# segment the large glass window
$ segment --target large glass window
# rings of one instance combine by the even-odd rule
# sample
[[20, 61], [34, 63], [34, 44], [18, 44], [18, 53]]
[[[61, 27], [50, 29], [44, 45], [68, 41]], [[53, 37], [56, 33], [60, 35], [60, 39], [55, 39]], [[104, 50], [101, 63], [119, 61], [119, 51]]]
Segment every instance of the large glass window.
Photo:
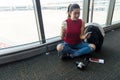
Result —
[[[93, 14], [90, 15], [90, 22], [95, 22], [95, 23], [98, 23], [102, 25], [106, 23], [106, 19], [107, 19], [107, 12], [108, 12], [109, 2], [110, 2], [110, 0], [91, 0], [91, 5], [93, 7]], [[90, 8], [90, 12], [91, 12], [92, 8]], [[92, 2], [93, 2], [93, 3]], [[92, 15], [92, 16], [91, 16]], [[92, 17], [92, 18], [91, 18]]]
[[114, 24], [120, 22], [120, 0], [116, 0], [114, 11], [113, 15], [112, 24]]
[[39, 40], [38, 35], [36, 21], [33, 5], [33, 4], [32, 0], [0, 0], [0, 48], [4, 48], [8, 47], [21, 45], [29, 43], [35, 42]]
[[61, 24], [66, 18], [67, 20], [67, 8], [69, 4], [78, 3], [80, 5], [81, 9], [80, 19], [81, 17], [82, 19], [82, 14], [83, 4], [83, 0], [40, 0], [41, 2], [42, 13], [44, 26], [46, 39], [49, 39], [60, 35]]

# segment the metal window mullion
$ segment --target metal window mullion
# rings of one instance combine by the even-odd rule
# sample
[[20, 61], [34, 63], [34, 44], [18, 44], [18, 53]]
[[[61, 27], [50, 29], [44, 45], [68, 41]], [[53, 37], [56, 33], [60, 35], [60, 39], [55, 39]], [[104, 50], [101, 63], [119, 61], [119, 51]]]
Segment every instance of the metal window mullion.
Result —
[[40, 26], [39, 23], [37, 11], [36, 0], [32, 0], [33, 4], [34, 11], [36, 22], [37, 26], [37, 30], [38, 34], [39, 42], [42, 43], [41, 38]]
[[40, 42], [41, 40], [43, 44], [44, 43], [46, 42], [44, 30], [43, 20], [42, 15], [41, 7], [40, 0], [35, 0], [36, 7], [38, 20], [39, 26], [38, 25], [39, 29], [38, 27], [39, 31], [38, 29], [39, 39], [41, 36]]
[[111, 25], [112, 20], [113, 16], [114, 9], [116, 0], [110, 0], [108, 11], [107, 16], [106, 25]]
[[87, 23], [89, 19], [89, 10], [90, 0], [82, 0], [84, 1], [83, 4], [83, 19], [85, 23]]
[[93, 16], [94, 8], [94, 0], [92, 0], [91, 5], [91, 13], [90, 20], [91, 24], [93, 22], [93, 18], [94, 14]]

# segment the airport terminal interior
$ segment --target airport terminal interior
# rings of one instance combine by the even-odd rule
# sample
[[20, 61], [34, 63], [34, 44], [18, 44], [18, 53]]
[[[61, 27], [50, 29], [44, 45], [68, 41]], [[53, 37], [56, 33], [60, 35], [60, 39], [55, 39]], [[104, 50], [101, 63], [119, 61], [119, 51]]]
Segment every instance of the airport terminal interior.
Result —
[[[0, 80], [119, 80], [120, 78], [120, 61], [119, 63], [120, 57], [120, 14], [120, 0], [50, 0], [0, 0], [0, 21], [1, 19], [0, 26]], [[101, 29], [103, 29], [105, 35], [103, 37], [103, 42], [100, 50], [91, 52], [91, 54], [88, 54], [72, 58], [61, 59], [56, 48], [58, 44], [63, 42], [63, 40], [61, 40], [60, 34], [62, 22], [68, 17], [67, 10], [69, 4], [79, 4], [80, 8], [80, 16], [79, 18], [83, 20], [85, 24], [89, 24], [95, 26], [94, 24], [98, 24]], [[81, 68], [76, 62], [83, 63], [85, 63], [85, 67]], [[93, 32], [91, 35], [92, 36]], [[92, 60], [89, 59], [94, 59]]]

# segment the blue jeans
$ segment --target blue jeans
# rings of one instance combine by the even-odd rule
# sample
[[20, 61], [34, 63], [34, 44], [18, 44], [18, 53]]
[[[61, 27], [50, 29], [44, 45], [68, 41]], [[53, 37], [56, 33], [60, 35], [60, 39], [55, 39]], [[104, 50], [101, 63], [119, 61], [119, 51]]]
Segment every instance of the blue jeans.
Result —
[[63, 47], [63, 50], [61, 52], [64, 54], [68, 54], [68, 53], [72, 56], [70, 57], [75, 57], [80, 56], [86, 54], [88, 54], [94, 51], [94, 50], [91, 46], [90, 47], [88, 43], [82, 42], [78, 44], [74, 45], [69, 44], [65, 42], [62, 43]]

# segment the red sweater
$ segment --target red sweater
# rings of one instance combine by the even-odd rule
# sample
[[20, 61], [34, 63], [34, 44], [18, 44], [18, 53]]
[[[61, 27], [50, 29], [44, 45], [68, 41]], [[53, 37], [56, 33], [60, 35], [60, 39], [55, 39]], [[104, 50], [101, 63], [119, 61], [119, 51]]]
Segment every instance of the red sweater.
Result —
[[67, 27], [65, 31], [64, 41], [69, 44], [77, 44], [81, 42], [80, 35], [81, 33], [82, 21], [81, 19], [75, 20], [71, 20], [69, 17], [66, 21], [67, 25]]

